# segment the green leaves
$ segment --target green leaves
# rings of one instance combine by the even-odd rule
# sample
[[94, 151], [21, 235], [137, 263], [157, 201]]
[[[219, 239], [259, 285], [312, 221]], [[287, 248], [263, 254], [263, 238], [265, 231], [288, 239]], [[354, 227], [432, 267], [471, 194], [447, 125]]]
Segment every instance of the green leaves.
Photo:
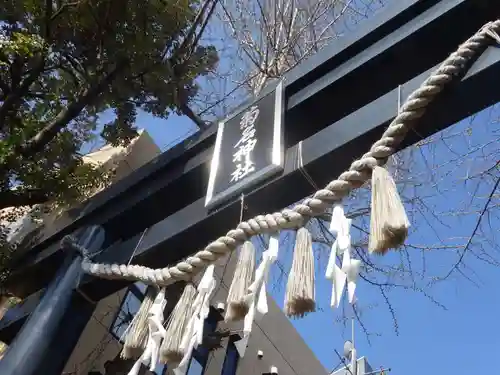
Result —
[[[104, 184], [110, 179], [96, 166], [85, 165], [79, 152], [83, 145], [96, 137], [114, 145], [126, 145], [137, 134], [136, 121], [137, 111], [141, 110], [166, 119], [170, 114], [186, 106], [198, 92], [197, 77], [207, 74], [217, 62], [215, 47], [198, 45], [200, 31], [206, 19], [206, 2], [195, 0], [168, 1], [160, 0], [141, 1], [133, 0], [96, 0], [51, 2], [32, 0], [7, 0], [0, 4], [0, 179], [0, 208], [21, 204], [23, 192], [37, 192], [41, 204], [47, 200], [70, 203], [87, 196], [84, 191]], [[100, 113], [111, 108], [115, 116], [97, 133]], [[23, 202], [31, 204], [36, 200], [33, 194]], [[16, 200], [10, 199], [11, 191], [16, 188]]]
[[[198, 43], [213, 1], [185, 0], [148, 0], [88, 0], [66, 1], [26, 0], [5, 0], [0, 3], [0, 209], [10, 208], [4, 220], [14, 221], [26, 211], [24, 207], [42, 204], [44, 210], [60, 210], [86, 199], [109, 184], [114, 179], [114, 168], [84, 161], [80, 151], [85, 145], [100, 138], [113, 145], [127, 145], [137, 134], [136, 122], [137, 112], [141, 110], [165, 119], [173, 112], [178, 112], [187, 107], [199, 90], [195, 79], [208, 73], [218, 61], [214, 46], [203, 46]], [[8, 276], [11, 256], [16, 249], [7, 242], [7, 229], [0, 227], [0, 286]], [[116, 115], [104, 125], [99, 120], [99, 114], [110, 110]]]
[[[44, 47], [44, 41], [40, 36], [36, 35], [32, 35], [14, 31], [9, 37], [4, 36], [0, 37], [0, 49], [2, 53], [8, 56], [15, 57], [32, 58], [38, 53], [42, 51]], [[1, 64], [5, 66], [8, 65], [8, 61], [0, 61], [0, 65]]]
[[131, 102], [127, 101], [116, 106], [115, 110], [116, 118], [115, 120], [104, 125], [103, 131], [101, 132], [101, 136], [110, 144], [114, 146], [123, 145], [127, 145], [133, 138], [137, 136], [137, 128], [134, 126], [137, 113], [136, 106]]

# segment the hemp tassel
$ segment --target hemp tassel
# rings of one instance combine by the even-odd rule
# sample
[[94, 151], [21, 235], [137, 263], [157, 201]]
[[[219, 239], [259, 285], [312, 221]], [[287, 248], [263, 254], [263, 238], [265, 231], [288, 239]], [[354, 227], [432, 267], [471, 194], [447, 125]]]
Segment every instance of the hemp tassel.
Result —
[[195, 299], [193, 302], [192, 315], [184, 332], [180, 347], [184, 355], [177, 367], [173, 369], [174, 375], [186, 375], [193, 352], [193, 350], [197, 349], [203, 342], [205, 322], [210, 312], [210, 301], [212, 294], [215, 290], [216, 285], [216, 281], [214, 277], [214, 265], [212, 264], [207, 267], [204, 274], [197, 287], [197, 294]]
[[248, 312], [250, 307], [247, 299], [245, 298], [248, 292], [248, 288], [253, 281], [255, 269], [255, 248], [251, 241], [246, 241], [240, 249], [239, 256], [233, 278], [229, 291], [227, 301], [227, 306], [228, 306], [225, 317], [225, 322], [233, 322], [243, 319]]
[[178, 302], [172, 311], [167, 324], [165, 338], [160, 349], [160, 361], [173, 367], [177, 366], [183, 358], [185, 353], [182, 348], [182, 342], [185, 331], [193, 314], [193, 305], [196, 295], [196, 288], [190, 283], [188, 283], [185, 288]]
[[262, 318], [268, 312], [268, 308], [266, 288], [266, 284], [268, 279], [271, 266], [275, 263], [278, 257], [279, 249], [279, 233], [273, 233], [270, 235], [268, 249], [262, 253], [262, 259], [255, 273], [255, 278], [251, 285], [248, 288], [248, 294], [246, 295], [250, 308], [244, 319], [243, 326], [243, 337], [234, 343], [240, 357], [244, 357], [254, 321]]
[[286, 315], [290, 317], [302, 317], [307, 313], [315, 311], [315, 287], [314, 282], [315, 278], [314, 269], [314, 260], [311, 235], [308, 229], [302, 227], [297, 232], [293, 260], [291, 271], [289, 275], [285, 297], [285, 305]]
[[408, 234], [410, 224], [400, 197], [398, 193], [396, 185], [389, 172], [383, 167], [376, 166], [373, 170], [372, 179], [372, 199], [370, 228], [369, 249], [370, 253], [385, 254], [390, 248], [397, 248], [403, 244]]
[[160, 345], [165, 336], [165, 328], [163, 327], [164, 315], [164, 311], [167, 301], [165, 295], [165, 288], [162, 288], [157, 295], [151, 308], [148, 314], [148, 337], [145, 350], [129, 371], [128, 375], [139, 375], [142, 365], [149, 367], [150, 371], [154, 371], [157, 365]]
[[129, 326], [124, 339], [124, 345], [120, 356], [124, 359], [138, 358], [144, 350], [147, 342], [149, 325], [148, 324], [149, 312], [154, 302], [158, 290], [156, 287], [150, 286], [146, 289], [146, 293], [140, 307]]

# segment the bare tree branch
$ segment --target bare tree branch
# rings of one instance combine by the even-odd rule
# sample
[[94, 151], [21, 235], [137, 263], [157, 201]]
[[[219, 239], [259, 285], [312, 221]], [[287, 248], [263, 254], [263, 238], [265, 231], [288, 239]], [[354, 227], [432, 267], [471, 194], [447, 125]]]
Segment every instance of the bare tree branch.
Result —
[[469, 249], [472, 242], [475, 237], [478, 230], [480, 226], [481, 222], [496, 191], [499, 185], [500, 181], [500, 176], [496, 182], [485, 204], [483, 209], [480, 214], [478, 219], [473, 231], [466, 244], [461, 252], [459, 257], [457, 261], [445, 276], [440, 279], [444, 280], [448, 278], [453, 272], [453, 271], [457, 270], [459, 266], [462, 262], [465, 255]]

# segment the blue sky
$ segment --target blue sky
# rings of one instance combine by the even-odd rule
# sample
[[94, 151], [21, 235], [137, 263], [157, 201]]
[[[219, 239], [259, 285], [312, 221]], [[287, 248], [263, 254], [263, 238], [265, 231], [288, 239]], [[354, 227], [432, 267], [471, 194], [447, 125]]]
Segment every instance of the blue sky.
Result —
[[[426, 252], [426, 275], [415, 282], [447, 309], [445, 310], [416, 291], [396, 289], [388, 293], [398, 323], [399, 335], [395, 334], [393, 320], [379, 291], [371, 285], [360, 282], [357, 292], [364, 326], [373, 334], [369, 343], [359, 324], [356, 324], [356, 344], [359, 354], [367, 356], [373, 367], [391, 367], [394, 374], [417, 375], [424, 371], [434, 374], [445, 372], [465, 374], [471, 371], [481, 372], [492, 370], [488, 358], [493, 358], [500, 343], [500, 325], [496, 324], [500, 312], [500, 301], [496, 286], [500, 269], [468, 254], [464, 259], [468, 267], [464, 272], [472, 281], [466, 279], [456, 272], [447, 280], [428, 288], [427, 284], [432, 276], [441, 276], [447, 273], [457, 257], [456, 251], [437, 249], [440, 245], [463, 244], [474, 228], [478, 214], [450, 216], [452, 212], [466, 209], [476, 211], [483, 207], [494, 182], [493, 177], [477, 179], [463, 184], [462, 177], [475, 174], [494, 165], [498, 157], [500, 126], [494, 120], [500, 117], [500, 106], [495, 106], [474, 117], [463, 121], [430, 140], [428, 146], [413, 152], [412, 173], [423, 184], [413, 194], [426, 197], [424, 202], [437, 218], [425, 212], [421, 214], [410, 213], [414, 230], [408, 243], [431, 247]], [[295, 326], [328, 370], [340, 363], [335, 350], [341, 351], [344, 340], [350, 338], [350, 329], [337, 319], [343, 313], [329, 309], [330, 285], [323, 277], [327, 254], [326, 249], [318, 249], [316, 268], [318, 312], [293, 322]], [[141, 114], [138, 124], [148, 130], [159, 145], [173, 144], [194, 127], [187, 119], [172, 118], [165, 122]], [[480, 234], [498, 245], [500, 221], [497, 214], [488, 216], [488, 224]], [[282, 305], [285, 283], [276, 267], [274, 271], [274, 285], [269, 290], [278, 303]], [[421, 250], [409, 249], [415, 275], [422, 271]], [[400, 256], [394, 253], [376, 260], [378, 264], [398, 264]], [[290, 268], [291, 254], [288, 248], [281, 253], [280, 263], [286, 270]], [[485, 252], [493, 254], [499, 250], [481, 240]], [[430, 185], [430, 180], [448, 175], [437, 183], [440, 191]], [[429, 173], [429, 164], [441, 165], [436, 172]], [[469, 150], [477, 150], [470, 155], [458, 158]], [[498, 194], [489, 207], [499, 204]], [[357, 202], [346, 202], [349, 208]], [[477, 197], [471, 200], [472, 192]]]
[[[500, 127], [496, 121], [500, 116], [500, 106], [496, 105], [428, 139], [428, 144], [417, 150], [409, 150], [404, 153], [411, 156], [411, 180], [407, 185], [418, 185], [414, 189], [407, 187], [401, 190], [406, 199], [423, 196], [425, 206], [406, 205], [412, 221], [413, 230], [406, 243], [429, 248], [424, 251], [414, 248], [408, 248], [408, 258], [394, 252], [382, 258], [371, 257], [379, 265], [403, 265], [408, 270], [410, 263], [413, 273], [400, 278], [379, 276], [378, 280], [405, 284], [409, 289], [393, 288], [387, 295], [397, 320], [398, 336], [394, 330], [394, 320], [378, 288], [360, 280], [356, 294], [362, 314], [362, 322], [372, 334], [369, 342], [359, 323], [356, 323], [356, 345], [359, 355], [366, 355], [374, 368], [391, 367], [394, 374], [416, 375], [424, 372], [432, 374], [448, 373], [461, 374], [491, 371], [490, 361], [500, 344], [500, 327], [497, 322], [500, 311], [500, 303], [496, 286], [500, 270], [496, 261], [500, 244], [499, 189], [489, 205], [492, 209], [484, 216], [471, 247], [464, 257], [463, 276], [456, 270], [447, 280], [428, 286], [432, 278], [446, 275], [456, 262], [468, 237], [472, 234], [480, 212], [500, 175], [499, 168], [489, 176], [469, 178], [496, 165], [499, 159]], [[327, 369], [332, 369], [340, 362], [335, 349], [342, 353], [343, 341], [350, 338], [350, 326], [337, 321], [343, 311], [333, 311], [328, 307], [331, 284], [323, 278], [328, 252], [317, 248], [316, 276], [317, 300], [321, 310], [301, 320], [294, 321], [295, 326]], [[283, 304], [284, 282], [276, 278], [278, 286], [271, 291], [279, 304]], [[287, 270], [290, 266], [291, 252], [285, 250], [281, 260]], [[413, 289], [421, 288], [443, 307], [439, 306]], [[359, 201], [348, 200], [345, 205], [351, 209], [361, 206]], [[440, 247], [457, 245], [454, 249]], [[437, 187], [431, 184], [436, 181]]]
[[[392, 316], [379, 289], [360, 280], [357, 291], [363, 323], [372, 334], [369, 342], [359, 323], [356, 323], [356, 345], [359, 355], [366, 355], [374, 368], [391, 367], [394, 374], [448, 373], [461, 374], [491, 371], [490, 361], [500, 344], [500, 327], [497, 322], [500, 307], [496, 285], [500, 271], [497, 265], [490, 265], [499, 249], [500, 239], [498, 207], [484, 216], [471, 250], [464, 257], [465, 268], [460, 266], [468, 280], [456, 271], [446, 280], [427, 287], [432, 277], [446, 275], [455, 263], [463, 249], [438, 248], [442, 246], [464, 245], [474, 229], [480, 212], [500, 175], [498, 168], [491, 176], [466, 180], [465, 176], [473, 176], [495, 165], [499, 161], [500, 127], [495, 121], [500, 115], [500, 106], [495, 106], [428, 139], [429, 143], [416, 151], [407, 150], [406, 155], [411, 155], [411, 176], [418, 187], [401, 189], [406, 199], [421, 195], [429, 212], [420, 206], [414, 210], [412, 205], [407, 205], [414, 229], [406, 243], [430, 248], [425, 251], [425, 264], [422, 263], [422, 249], [408, 248], [408, 259], [394, 252], [382, 258], [372, 257], [377, 264], [392, 265], [404, 264], [407, 270], [410, 263], [414, 273], [397, 280], [411, 289], [392, 289], [387, 295], [396, 317], [399, 335], [395, 334]], [[294, 321], [295, 326], [327, 369], [332, 369], [340, 362], [335, 349], [341, 353], [344, 340], [350, 338], [350, 326], [335, 320], [343, 313], [329, 309], [330, 283], [323, 278], [328, 252], [318, 248], [316, 282], [318, 303], [321, 310], [301, 320]], [[279, 286], [271, 290], [278, 303], [283, 304], [284, 282], [276, 280]], [[421, 288], [444, 307], [439, 306], [410, 287]], [[290, 252], [286, 251], [281, 260], [287, 270], [290, 266]], [[498, 206], [500, 194], [499, 188], [489, 207]], [[346, 206], [352, 208], [359, 207], [360, 203], [348, 200]], [[381, 276], [378, 281], [397, 281]], [[473, 212], [462, 215], [455, 215], [464, 210]], [[437, 188], [430, 183], [437, 180]]]
[[[407, 243], [430, 247], [426, 252], [426, 275], [416, 280], [417, 287], [421, 287], [447, 309], [440, 307], [421, 294], [411, 290], [395, 289], [387, 293], [397, 319], [399, 334], [395, 335], [392, 317], [378, 289], [364, 282], [359, 283], [357, 295], [363, 315], [363, 323], [372, 334], [369, 343], [359, 324], [356, 324], [356, 344], [359, 355], [366, 355], [373, 367], [391, 367], [394, 374], [419, 375], [424, 371], [432, 374], [447, 373], [461, 374], [491, 371], [489, 359], [493, 358], [500, 344], [500, 325], [496, 322], [500, 312], [500, 303], [496, 286], [500, 271], [498, 267], [484, 262], [469, 254], [463, 259], [469, 268], [463, 271], [470, 281], [455, 271], [448, 279], [429, 288], [427, 284], [432, 276], [443, 276], [451, 268], [458, 256], [455, 250], [439, 249], [440, 245], [463, 244], [471, 233], [478, 217], [477, 213], [455, 216], [451, 213], [465, 209], [476, 212], [483, 206], [494, 182], [494, 177], [474, 179], [466, 183], [462, 182], [464, 176], [471, 176], [494, 165], [498, 157], [500, 126], [494, 120], [500, 117], [500, 106], [495, 106], [470, 119], [467, 119], [434, 137], [427, 146], [412, 152], [412, 175], [423, 185], [411, 192], [403, 191], [405, 197], [425, 196], [425, 205], [433, 214], [409, 212], [414, 230]], [[330, 283], [323, 278], [327, 257], [327, 250], [318, 248], [316, 267], [316, 283], [319, 311], [303, 319], [294, 321], [295, 326], [326, 368], [331, 369], [340, 362], [335, 350], [341, 352], [344, 340], [350, 338], [350, 328], [337, 320], [343, 313], [329, 309]], [[172, 145], [193, 128], [188, 119], [172, 118], [165, 122], [141, 114], [138, 124], [148, 130], [159, 145]], [[500, 223], [497, 210], [484, 221], [487, 225], [481, 227], [480, 235], [498, 245]], [[282, 306], [285, 284], [279, 270], [274, 268], [274, 286], [270, 287], [271, 294]], [[414, 275], [423, 271], [421, 250], [409, 249]], [[398, 264], [401, 260], [400, 254], [392, 253], [385, 257], [376, 259], [377, 264]], [[287, 271], [292, 260], [289, 248], [281, 252], [280, 263]], [[486, 253], [495, 255], [497, 249], [481, 240]], [[436, 172], [429, 173], [429, 165], [440, 165]], [[499, 205], [498, 191], [496, 197], [489, 206]], [[444, 177], [436, 183], [439, 189], [431, 185], [432, 180]], [[404, 278], [405, 285], [412, 285], [409, 276]], [[347, 207], [355, 207], [357, 202], [347, 202]], [[470, 155], [463, 157], [470, 150], [477, 150]], [[476, 243], [473, 248], [479, 254]]]
[[[417, 375], [450, 373], [454, 374], [491, 373], [496, 352], [500, 345], [500, 326], [497, 322], [500, 311], [500, 301], [496, 287], [500, 272], [494, 257], [499, 250], [500, 224], [497, 208], [484, 217], [478, 233], [478, 239], [464, 257], [464, 265], [460, 269], [466, 277], [456, 271], [445, 281], [427, 286], [432, 277], [445, 275], [455, 263], [462, 246], [473, 231], [479, 214], [500, 172], [497, 168], [490, 177], [470, 178], [491, 167], [499, 160], [500, 126], [496, 120], [500, 118], [500, 107], [495, 106], [463, 121], [429, 140], [423, 146], [404, 153], [411, 172], [406, 177], [402, 194], [407, 200], [423, 196], [423, 200], [409, 206], [413, 230], [407, 242], [417, 247], [408, 249], [408, 254], [392, 253], [382, 258], [375, 258], [374, 262], [385, 267], [402, 265], [407, 271], [411, 266], [412, 272], [389, 278], [379, 274], [376, 280], [403, 283], [407, 288], [394, 288], [386, 292], [397, 320], [398, 334], [394, 333], [394, 321], [385, 301], [377, 287], [361, 281], [358, 286], [357, 293], [363, 323], [372, 334], [369, 343], [359, 323], [356, 324], [356, 345], [359, 355], [367, 356], [373, 368], [390, 367], [393, 374]], [[328, 249], [317, 247], [316, 289], [319, 311], [293, 323], [327, 369], [331, 369], [340, 362], [335, 350], [341, 352], [344, 340], [350, 338], [350, 328], [337, 320], [343, 313], [329, 309], [330, 283], [323, 278]], [[190, 119], [174, 116], [165, 121], [140, 113], [136, 125], [146, 129], [163, 150], [173, 146], [196, 129]], [[282, 306], [285, 282], [276, 266], [273, 272], [274, 286], [269, 289], [271, 293]], [[280, 264], [288, 271], [291, 261], [290, 247], [280, 253]], [[362, 198], [357, 201], [350, 200], [345, 204], [349, 210], [366, 204]], [[500, 189], [489, 206], [500, 205]], [[433, 302], [415, 289], [421, 288], [439, 303]], [[100, 120], [105, 123], [111, 116], [106, 113]], [[366, 225], [366, 218], [359, 218], [359, 225]], [[439, 248], [443, 246], [458, 246], [454, 248]], [[358, 232], [356, 240], [363, 240]]]

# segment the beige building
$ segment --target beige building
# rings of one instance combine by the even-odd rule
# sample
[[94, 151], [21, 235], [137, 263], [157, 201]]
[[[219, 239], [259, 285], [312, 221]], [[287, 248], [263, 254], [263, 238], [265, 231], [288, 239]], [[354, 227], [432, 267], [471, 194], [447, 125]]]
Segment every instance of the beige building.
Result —
[[[89, 153], [83, 157], [84, 162], [98, 165], [107, 170], [114, 169], [113, 183], [128, 176], [131, 172], [146, 164], [160, 154], [160, 150], [146, 130], [139, 130], [138, 135], [127, 147], [105, 145], [98, 149]], [[32, 215], [34, 208], [28, 207], [16, 208], [18, 218], [15, 222], [2, 221], [4, 226], [10, 229], [8, 240], [17, 244], [22, 244], [21, 249], [30, 248], [32, 244], [36, 243], [52, 235], [59, 229], [73, 220], [71, 211], [56, 211], [41, 215]], [[29, 309], [38, 296], [31, 296], [24, 305], [10, 311], [10, 315], [24, 307]], [[6, 298], [0, 302], [0, 320], [7, 312], [9, 303]], [[0, 211], [2, 217], [13, 211], [12, 207]], [[4, 344], [0, 343], [0, 352], [5, 348]], [[96, 194], [99, 190], [91, 193]]]
[[[194, 353], [190, 363], [187, 375], [252, 375], [270, 373], [284, 375], [326, 375], [326, 371], [274, 301], [269, 297], [269, 312], [259, 321], [255, 323], [245, 356], [240, 358], [232, 342], [238, 338], [242, 328], [242, 323], [227, 325], [221, 320], [220, 303], [225, 303], [237, 256], [234, 254], [216, 267], [218, 285], [211, 302], [212, 308], [207, 323], [207, 342]], [[127, 374], [134, 361], [121, 361], [118, 356], [122, 348], [121, 339], [133, 316], [139, 307], [146, 288], [143, 284], [136, 284], [109, 296], [98, 303], [65, 368], [63, 374], [84, 375], [91, 374], [114, 375]], [[126, 148], [117, 148], [106, 146], [85, 156], [86, 162], [97, 163], [105, 168], [116, 167], [115, 181], [123, 178], [161, 153], [145, 130]], [[53, 213], [43, 218], [42, 223], [33, 221], [28, 213], [13, 225], [12, 239], [19, 241], [29, 237], [30, 233], [36, 232], [36, 241], [49, 236], [68, 221], [73, 219], [69, 213]], [[0, 336], [3, 330], [18, 330], [17, 322], [24, 318], [34, 309], [42, 293], [29, 297], [24, 303], [9, 310], [0, 324]], [[171, 311], [183, 286], [176, 283], [168, 289], [168, 303], [165, 314]], [[171, 371], [163, 366], [159, 366], [154, 373], [161, 375]], [[222, 340], [217, 340], [218, 334], [224, 332]], [[151, 374], [144, 368], [142, 374]]]
[[[227, 324], [220, 320], [222, 316], [217, 307], [226, 300], [236, 261], [236, 254], [233, 255], [216, 268], [218, 285], [211, 302], [212, 309], [206, 327], [211, 327], [218, 332], [227, 332], [220, 342], [220, 347], [213, 350], [198, 349], [191, 360], [187, 375], [249, 375], [271, 373], [272, 368], [276, 368], [280, 375], [326, 375], [326, 371], [283, 313], [273, 299], [269, 297], [269, 312], [258, 322], [254, 325], [245, 356], [240, 359], [232, 341], [240, 338], [242, 322]], [[140, 301], [146, 287], [138, 283], [130, 288], [108, 297], [99, 303], [91, 321], [87, 325], [65, 369], [64, 374], [88, 374], [93, 372], [103, 374], [126, 374], [134, 362], [112, 361], [118, 357], [122, 347], [120, 337], [126, 329], [133, 314], [140, 307]], [[159, 364], [155, 373], [161, 375], [171, 372]], [[175, 302], [175, 298], [170, 298], [167, 311], [172, 309]], [[181, 287], [169, 291], [174, 295], [180, 293]], [[212, 336], [209, 328], [206, 333], [208, 342]], [[151, 374], [144, 369], [144, 374]]]
[[[105, 145], [97, 150], [88, 154], [83, 157], [84, 162], [97, 165], [106, 170], [114, 169], [114, 175], [112, 179], [112, 184], [127, 176], [133, 171], [144, 165], [160, 154], [160, 150], [148, 133], [144, 130], [140, 130], [138, 136], [131, 141], [127, 147]], [[20, 208], [26, 212], [13, 223], [2, 223], [10, 229], [9, 240], [16, 243], [20, 243], [24, 242], [23, 247], [29, 248], [31, 243], [35, 243], [49, 237], [62, 227], [66, 225], [73, 220], [72, 214], [72, 210], [62, 211], [54, 211], [36, 218], [31, 215], [32, 207]], [[97, 194], [100, 190], [96, 190], [89, 195]], [[13, 209], [7, 208], [3, 212], [11, 211]]]

